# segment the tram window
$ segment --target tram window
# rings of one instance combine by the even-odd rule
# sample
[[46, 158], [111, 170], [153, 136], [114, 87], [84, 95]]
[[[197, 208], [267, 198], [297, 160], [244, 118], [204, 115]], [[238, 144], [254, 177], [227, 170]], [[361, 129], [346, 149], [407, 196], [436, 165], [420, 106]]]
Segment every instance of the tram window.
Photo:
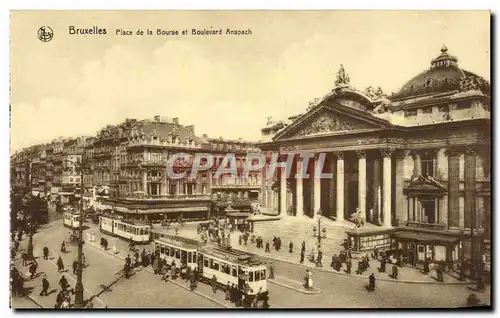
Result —
[[163, 254], [165, 253], [165, 249], [163, 245], [160, 245], [160, 253]]
[[231, 274], [231, 266], [227, 264], [222, 263], [222, 272], [229, 275]]
[[211, 268], [211, 269], [216, 270], [218, 271], [220, 267], [219, 263], [217, 262], [213, 262]]
[[239, 267], [238, 268], [238, 274], [243, 274], [244, 272], [243, 268]]
[[204, 267], [209, 267], [209, 262], [208, 258], [204, 258], [203, 261]]
[[197, 256], [196, 252], [193, 252], [193, 263], [197, 263]]
[[170, 255], [170, 249], [167, 245], [166, 247], [165, 245], [164, 254], [169, 255]]
[[253, 282], [254, 280], [254, 272], [250, 271], [249, 272], [248, 274], [249, 278], [249, 282]]
[[174, 257], [175, 253], [175, 248], [171, 248], [170, 251], [170, 256], [173, 257]]
[[237, 268], [236, 266], [232, 266], [232, 276], [236, 277], [238, 276], [237, 272]]
[[188, 263], [192, 263], [192, 252], [188, 252], [188, 256], [187, 259]]
[[267, 276], [266, 275], [266, 270], [264, 269], [260, 271], [261, 280], [266, 280]]
[[176, 249], [175, 258], [180, 259], [181, 254], [180, 251], [181, 250]]
[[255, 272], [255, 281], [259, 281], [260, 279], [260, 270], [256, 271]]

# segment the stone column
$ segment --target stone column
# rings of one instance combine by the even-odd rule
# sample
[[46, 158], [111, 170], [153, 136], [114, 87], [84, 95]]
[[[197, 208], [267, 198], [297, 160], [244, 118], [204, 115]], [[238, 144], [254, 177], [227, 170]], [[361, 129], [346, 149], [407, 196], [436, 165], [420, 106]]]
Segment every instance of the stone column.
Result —
[[460, 170], [459, 165], [460, 152], [455, 148], [449, 148], [446, 153], [448, 157], [448, 223], [449, 227], [454, 227], [458, 228], [460, 219], [459, 212], [459, 190]]
[[314, 170], [313, 183], [314, 181], [313, 190], [313, 194], [314, 198], [313, 205], [313, 217], [317, 212], [321, 210], [321, 180], [320, 178], [321, 172], [319, 168], [319, 156], [316, 154], [314, 157]]
[[279, 214], [282, 215], [286, 215], [287, 211], [287, 205], [286, 207], [287, 197], [287, 184], [286, 167], [282, 167], [280, 173], [280, 209]]
[[381, 204], [381, 195], [380, 164], [380, 158], [377, 156], [373, 161], [373, 185], [372, 183], [373, 198], [372, 207], [374, 212], [370, 221], [370, 222], [374, 223], [381, 224], [381, 213], [382, 209]]
[[389, 148], [387, 149], [382, 149], [383, 163], [383, 225], [388, 227], [392, 227], [392, 218], [391, 203], [392, 199], [391, 186], [391, 157], [394, 150]]
[[396, 164], [395, 187], [395, 210], [396, 220], [401, 223], [407, 221], [407, 216], [408, 214], [407, 209], [407, 205], [403, 191], [404, 183], [404, 160], [406, 156], [406, 152], [404, 150], [396, 151]]
[[304, 212], [303, 201], [303, 184], [302, 167], [303, 161], [302, 163], [302, 158], [298, 158], [296, 166], [296, 175], [297, 173], [296, 180], [296, 217], [303, 216]]
[[163, 171], [162, 176], [161, 190], [160, 194], [163, 195], [169, 194], [168, 193], [168, 180], [166, 171]]
[[464, 188], [465, 192], [464, 201], [464, 228], [469, 228], [477, 229], [476, 215], [477, 211], [476, 206], [476, 153], [475, 149], [471, 147], [467, 147], [465, 151], [464, 166]]
[[356, 151], [358, 158], [358, 204], [361, 211], [361, 215], [363, 219], [366, 219], [366, 162], [366, 151]]
[[148, 193], [147, 184], [147, 171], [145, 170], [140, 171], [142, 172], [142, 191], [146, 193], [146, 194]]
[[421, 158], [419, 152], [415, 150], [414, 149], [411, 153], [413, 160], [414, 166], [413, 173], [413, 177], [415, 177], [421, 175]]
[[336, 190], [337, 198], [336, 221], [340, 221], [344, 220], [344, 157], [342, 152], [338, 152], [337, 154], [336, 152], [337, 160], [337, 188]]
[[336, 159], [332, 153], [330, 153], [328, 157], [328, 168], [329, 166], [328, 172], [332, 174], [332, 178], [326, 181], [328, 185], [327, 188], [329, 192], [328, 195], [328, 210], [329, 208], [328, 216], [331, 217], [335, 214], [336, 190]]

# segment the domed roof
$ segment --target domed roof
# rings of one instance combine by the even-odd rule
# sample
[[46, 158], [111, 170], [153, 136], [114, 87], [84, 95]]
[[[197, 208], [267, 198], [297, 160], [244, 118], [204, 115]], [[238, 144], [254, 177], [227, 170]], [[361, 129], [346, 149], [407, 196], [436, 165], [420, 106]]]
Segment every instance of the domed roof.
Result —
[[431, 68], [419, 74], [406, 83], [399, 92], [392, 95], [391, 98], [395, 99], [437, 93], [447, 92], [457, 90], [461, 90], [464, 80], [470, 78], [480, 78], [476, 74], [462, 69], [458, 67], [457, 58], [448, 54], [446, 46], [441, 47], [441, 54], [436, 58], [431, 61]]

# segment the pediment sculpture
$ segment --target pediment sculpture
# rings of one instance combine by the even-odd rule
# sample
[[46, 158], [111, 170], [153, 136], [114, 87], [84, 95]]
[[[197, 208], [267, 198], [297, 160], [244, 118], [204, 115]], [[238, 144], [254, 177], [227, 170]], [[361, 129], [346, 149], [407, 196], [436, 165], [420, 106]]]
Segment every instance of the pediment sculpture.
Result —
[[339, 71], [337, 73], [335, 84], [338, 87], [342, 87], [349, 86], [350, 84], [350, 79], [348, 75], [345, 71], [343, 66], [341, 63]]
[[343, 131], [352, 130], [352, 127], [346, 122], [338, 118], [332, 117], [326, 114], [323, 114], [318, 117], [312, 120], [308, 125], [308, 126], [303, 129], [296, 134], [296, 136], [302, 136], [322, 133], [339, 131]]

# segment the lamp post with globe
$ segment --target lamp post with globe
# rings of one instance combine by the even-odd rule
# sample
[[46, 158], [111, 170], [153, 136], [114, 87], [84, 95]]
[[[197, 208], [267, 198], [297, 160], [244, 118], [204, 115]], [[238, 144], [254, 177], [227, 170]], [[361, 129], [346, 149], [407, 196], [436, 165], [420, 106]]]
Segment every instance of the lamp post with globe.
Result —
[[[317, 246], [318, 248], [318, 253], [320, 252], [321, 244], [322, 239], [326, 239], [326, 230], [325, 228], [321, 228], [322, 222], [322, 211], [318, 210], [317, 214], [316, 212], [317, 218], [317, 223], [318, 221], [317, 229], [315, 226], [313, 229], [313, 236], [318, 238]], [[317, 257], [317, 265], [321, 267], [320, 261]]]

